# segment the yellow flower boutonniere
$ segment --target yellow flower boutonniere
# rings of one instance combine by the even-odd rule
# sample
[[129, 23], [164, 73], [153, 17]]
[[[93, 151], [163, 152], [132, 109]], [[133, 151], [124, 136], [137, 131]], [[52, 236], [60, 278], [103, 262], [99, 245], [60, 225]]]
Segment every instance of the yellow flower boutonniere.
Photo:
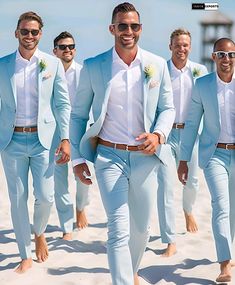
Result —
[[145, 78], [148, 80], [152, 78], [155, 74], [156, 71], [154, 66], [153, 65], [149, 65], [144, 68]]
[[192, 72], [193, 77], [195, 78], [200, 76], [201, 74], [201, 70], [198, 68], [194, 68]]
[[46, 69], [47, 65], [45, 60], [43, 59], [41, 59], [39, 63], [40, 72], [44, 71]]

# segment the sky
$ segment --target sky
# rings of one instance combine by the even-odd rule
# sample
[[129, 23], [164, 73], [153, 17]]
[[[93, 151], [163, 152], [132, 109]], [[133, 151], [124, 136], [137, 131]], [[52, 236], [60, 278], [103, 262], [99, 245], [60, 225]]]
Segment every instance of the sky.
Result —
[[[113, 8], [124, 1], [110, 0], [4, 0], [0, 0], [0, 57], [10, 53], [16, 50], [18, 46], [17, 38], [16, 40], [14, 34], [19, 15], [27, 11], [33, 11], [37, 13], [42, 17], [44, 24], [43, 31], [43, 35], [39, 45], [41, 50], [52, 54], [53, 44], [54, 38], [61, 32], [66, 30], [72, 33], [75, 39], [77, 51], [76, 59], [80, 64], [86, 58], [90, 57], [105, 51], [113, 46], [114, 40], [108, 29], [111, 19]], [[195, 1], [191, 0], [134, 0], [129, 2], [134, 4], [140, 15], [143, 26], [143, 31], [139, 43], [140, 47], [159, 55], [166, 59], [170, 58], [169, 43], [169, 37], [171, 32], [175, 29], [181, 27], [188, 29], [191, 33], [192, 37], [192, 50], [190, 58], [194, 61], [200, 62], [201, 42], [201, 32], [200, 21], [208, 17], [214, 12], [202, 10], [191, 10], [192, 3], [205, 3], [199, 0]], [[222, 0], [220, 1], [207, 1], [206, 3], [219, 3], [219, 11], [226, 15], [235, 22], [235, 0]], [[232, 38], [235, 39], [235, 29], [233, 28]]]

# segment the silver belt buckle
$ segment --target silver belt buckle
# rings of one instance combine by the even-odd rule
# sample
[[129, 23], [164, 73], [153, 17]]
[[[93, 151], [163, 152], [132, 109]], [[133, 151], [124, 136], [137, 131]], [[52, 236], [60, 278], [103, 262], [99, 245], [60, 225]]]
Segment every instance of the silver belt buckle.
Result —
[[230, 149], [227, 147], [235, 145], [233, 144], [226, 144], [225, 149], [228, 150]]
[[26, 127], [23, 127], [22, 132], [24, 133], [28, 132], [26, 130]]
[[129, 151], [128, 146], [127, 144], [126, 147], [126, 151]]
[[182, 123], [176, 123], [176, 129], [179, 129], [182, 125]]

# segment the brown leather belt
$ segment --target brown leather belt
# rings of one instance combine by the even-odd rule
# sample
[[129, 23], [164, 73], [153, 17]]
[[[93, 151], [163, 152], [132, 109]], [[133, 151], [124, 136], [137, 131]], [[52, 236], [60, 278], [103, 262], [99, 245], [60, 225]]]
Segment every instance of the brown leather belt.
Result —
[[139, 150], [138, 146], [137, 146], [122, 144], [113, 143], [102, 139], [100, 138], [98, 138], [98, 144], [105, 145], [103, 146], [111, 147], [115, 149], [117, 149], [129, 151], [139, 151]]
[[185, 123], [174, 123], [173, 126], [174, 129], [184, 129]]
[[37, 132], [37, 126], [33, 126], [35, 127], [15, 127], [14, 130], [16, 132]]
[[235, 150], [235, 143], [218, 143], [217, 146], [217, 148], [222, 148], [228, 150]]

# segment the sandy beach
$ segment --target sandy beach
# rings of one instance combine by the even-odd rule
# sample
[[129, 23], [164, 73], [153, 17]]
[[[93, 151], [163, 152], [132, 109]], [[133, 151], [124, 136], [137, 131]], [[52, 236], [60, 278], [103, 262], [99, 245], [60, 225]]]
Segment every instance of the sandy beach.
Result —
[[[65, 241], [60, 238], [62, 234], [59, 228], [59, 224], [55, 207], [53, 207], [46, 233], [50, 253], [49, 258], [46, 262], [41, 264], [34, 262], [32, 269], [21, 275], [14, 273], [14, 269], [20, 261], [10, 216], [10, 207], [4, 173], [0, 162], [0, 212], [0, 285], [7, 285], [101, 285], [111, 285], [111, 278], [109, 272], [106, 251], [106, 219], [96, 180], [90, 190], [90, 204], [86, 209], [90, 227], [80, 231], [74, 230], [72, 241]], [[155, 210], [152, 215], [150, 240], [143, 258], [139, 272], [141, 285], [156, 284], [180, 285], [191, 284], [209, 285], [217, 283], [213, 282], [219, 273], [219, 266], [216, 262], [215, 248], [211, 228], [211, 211], [209, 194], [202, 174], [200, 171], [200, 187], [194, 212], [200, 230], [196, 234], [187, 233], [185, 229], [185, 223], [181, 203], [182, 193], [181, 186], [177, 181], [175, 187], [175, 196], [177, 241], [177, 253], [168, 259], [161, 256], [166, 246], [160, 242], [158, 218]], [[75, 202], [75, 182], [70, 168], [70, 190]], [[32, 185], [30, 177], [29, 211], [32, 218], [33, 203]], [[235, 285], [235, 269], [233, 275], [233, 281]]]

